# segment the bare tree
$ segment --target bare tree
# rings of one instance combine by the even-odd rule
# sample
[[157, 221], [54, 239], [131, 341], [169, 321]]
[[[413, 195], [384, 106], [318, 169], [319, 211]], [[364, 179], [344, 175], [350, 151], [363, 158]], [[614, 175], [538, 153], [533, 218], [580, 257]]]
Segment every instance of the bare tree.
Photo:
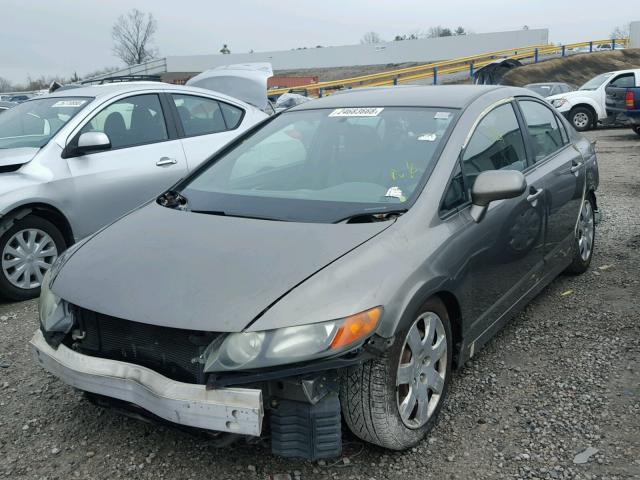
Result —
[[624, 39], [629, 37], [630, 33], [630, 24], [625, 24], [627, 25], [619, 26], [615, 27], [611, 34], [610, 33], [610, 38], [615, 39]]
[[120, 16], [112, 28], [112, 38], [114, 42], [113, 53], [127, 65], [133, 65], [140, 64], [150, 59], [154, 58], [157, 54], [157, 50], [149, 47], [152, 38], [157, 29], [157, 22], [151, 13], [146, 14], [137, 9], [132, 9], [126, 14]]
[[382, 38], [381, 37], [377, 32], [371, 31], [369, 32], [368, 32], [361, 38], [360, 43], [363, 44], [375, 44], [383, 42]]
[[454, 34], [453, 33], [450, 28], [440, 26], [439, 24], [438, 26], [430, 27], [427, 32], [427, 37], [430, 38], [434, 38], [451, 36]]
[[229, 49], [227, 44], [223, 44], [223, 46], [221, 50], [220, 48], [220, 53], [224, 55], [228, 54], [232, 54], [231, 53], [230, 49]]
[[13, 86], [11, 82], [8, 80], [2, 77], [0, 77], [0, 92], [9, 92], [13, 90]]
[[455, 29], [454, 34], [455, 35], [459, 36], [462, 35], [466, 35], [467, 33], [463, 26], [459, 26]]

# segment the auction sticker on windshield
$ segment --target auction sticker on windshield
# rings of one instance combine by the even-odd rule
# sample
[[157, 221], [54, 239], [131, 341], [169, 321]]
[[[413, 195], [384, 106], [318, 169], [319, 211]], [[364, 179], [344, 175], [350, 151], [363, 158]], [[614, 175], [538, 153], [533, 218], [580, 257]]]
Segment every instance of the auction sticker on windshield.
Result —
[[52, 108], [75, 108], [79, 107], [83, 105], [88, 101], [86, 100], [77, 99], [74, 99], [70, 100], [61, 100], [52, 105]]
[[379, 107], [360, 107], [356, 108], [352, 107], [350, 108], [339, 108], [332, 111], [329, 115], [329, 117], [375, 117], [379, 115], [384, 109]]

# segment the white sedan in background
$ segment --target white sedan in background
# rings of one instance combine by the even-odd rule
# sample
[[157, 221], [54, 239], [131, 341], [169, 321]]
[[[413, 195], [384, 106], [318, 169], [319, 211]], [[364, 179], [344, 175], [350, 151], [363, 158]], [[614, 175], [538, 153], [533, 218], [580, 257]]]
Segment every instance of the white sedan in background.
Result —
[[[268, 117], [262, 110], [267, 106], [266, 75], [264, 71], [260, 80], [239, 81], [247, 98], [256, 100], [257, 106], [209, 89], [152, 82], [117, 83], [68, 89], [32, 99], [16, 106], [0, 115], [0, 296], [19, 301], [38, 295], [44, 274], [67, 247], [101, 228], [170, 187], [241, 133]], [[220, 77], [230, 82], [230, 71], [226, 70]], [[205, 79], [217, 76], [205, 71]]]

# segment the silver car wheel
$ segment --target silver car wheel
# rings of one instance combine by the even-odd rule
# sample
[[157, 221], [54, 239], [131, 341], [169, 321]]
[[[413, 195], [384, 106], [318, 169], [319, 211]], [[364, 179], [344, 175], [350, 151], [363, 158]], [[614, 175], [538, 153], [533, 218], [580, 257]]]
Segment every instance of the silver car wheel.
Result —
[[573, 122], [575, 127], [580, 128], [585, 128], [588, 126], [589, 122], [589, 118], [587, 114], [582, 112], [577, 112], [573, 117]]
[[17, 231], [6, 243], [2, 252], [2, 271], [9, 283], [18, 288], [27, 290], [40, 287], [44, 275], [58, 257], [58, 250], [51, 236], [39, 229], [32, 229]]
[[592, 252], [594, 236], [594, 226], [595, 226], [593, 209], [590, 200], [585, 200], [583, 204], [578, 225], [578, 245], [581, 258], [586, 262], [589, 258]]
[[416, 429], [425, 425], [433, 414], [441, 398], [444, 388], [447, 369], [447, 339], [444, 326], [439, 316], [432, 312], [425, 312], [412, 325], [404, 341], [398, 366], [396, 386], [397, 404], [402, 421], [408, 428]]

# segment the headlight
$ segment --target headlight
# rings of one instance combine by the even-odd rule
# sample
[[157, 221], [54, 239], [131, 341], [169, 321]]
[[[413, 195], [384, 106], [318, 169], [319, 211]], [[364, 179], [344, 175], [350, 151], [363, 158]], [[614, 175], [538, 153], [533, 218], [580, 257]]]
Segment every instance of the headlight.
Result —
[[346, 351], [359, 345], [376, 330], [382, 311], [382, 307], [378, 307], [338, 320], [315, 324], [298, 326], [260, 332], [232, 333], [213, 342], [204, 354], [205, 365], [204, 370], [210, 372], [260, 368], [304, 361], [327, 356]]
[[558, 98], [560, 99], [555, 99], [551, 102], [554, 107], [558, 108], [568, 103], [568, 101], [567, 100], [563, 98]]
[[56, 295], [50, 290], [51, 276], [51, 270], [48, 270], [43, 277], [41, 288], [41, 292], [39, 300], [39, 316], [40, 324], [44, 332], [53, 332], [68, 333], [74, 323], [66, 305], [61, 298]]
[[58, 306], [61, 300], [61, 299], [51, 292], [50, 288], [51, 274], [51, 270], [47, 270], [43, 277], [41, 285], [41, 293], [39, 299], [39, 315], [40, 323], [43, 327], [47, 318], [51, 316]]

